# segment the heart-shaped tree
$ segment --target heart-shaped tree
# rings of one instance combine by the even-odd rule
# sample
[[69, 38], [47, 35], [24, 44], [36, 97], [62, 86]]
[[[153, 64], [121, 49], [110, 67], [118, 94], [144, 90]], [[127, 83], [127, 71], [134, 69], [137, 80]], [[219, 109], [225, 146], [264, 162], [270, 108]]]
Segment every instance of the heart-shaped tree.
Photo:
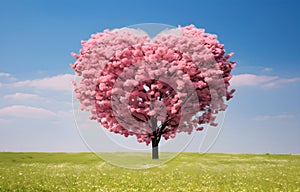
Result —
[[142, 30], [126, 28], [94, 34], [88, 41], [82, 41], [82, 48], [79, 55], [71, 53], [78, 60], [71, 66], [81, 78], [79, 83], [74, 82], [76, 98], [80, 101], [82, 109], [91, 113], [90, 119], [96, 120], [108, 131], [126, 136], [136, 136], [138, 142], [152, 143], [152, 159], [158, 159], [158, 147], [161, 137], [165, 139], [174, 138], [178, 132], [186, 132], [190, 134], [194, 129], [198, 131], [203, 130], [203, 125], [208, 124], [213, 126], [217, 125], [215, 121], [217, 113], [226, 109], [225, 101], [231, 99], [234, 90], [228, 90], [231, 70], [235, 67], [235, 62], [227, 61], [233, 54], [225, 55], [224, 45], [220, 44], [216, 39], [216, 35], [205, 33], [203, 29], [198, 29], [192, 25], [164, 31], [151, 40]]

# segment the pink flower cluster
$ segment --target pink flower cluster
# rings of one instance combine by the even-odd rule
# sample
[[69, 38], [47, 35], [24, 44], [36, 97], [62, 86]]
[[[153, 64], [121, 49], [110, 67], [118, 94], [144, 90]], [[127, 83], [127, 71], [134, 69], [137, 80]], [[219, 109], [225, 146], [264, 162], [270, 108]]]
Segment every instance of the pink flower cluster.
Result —
[[226, 109], [225, 101], [231, 99], [234, 90], [229, 90], [231, 75], [231, 71], [234, 67], [235, 63], [227, 60], [234, 54], [225, 55], [224, 46], [217, 41], [215, 35], [204, 33], [203, 29], [198, 29], [192, 26], [182, 27], [162, 32], [152, 40], [141, 30], [125, 28], [92, 35], [91, 39], [82, 42], [82, 48], [79, 55], [73, 53], [73, 56], [78, 60], [71, 66], [81, 78], [79, 82], [74, 82], [75, 95], [81, 104], [81, 110], [85, 110], [91, 113], [90, 118], [97, 121], [109, 131], [126, 136], [136, 136], [139, 142], [144, 142], [148, 145], [154, 138], [159, 142], [161, 135], [165, 139], [174, 138], [180, 132], [190, 133], [194, 130], [202, 130], [205, 123], [216, 127], [215, 119], [218, 112]]

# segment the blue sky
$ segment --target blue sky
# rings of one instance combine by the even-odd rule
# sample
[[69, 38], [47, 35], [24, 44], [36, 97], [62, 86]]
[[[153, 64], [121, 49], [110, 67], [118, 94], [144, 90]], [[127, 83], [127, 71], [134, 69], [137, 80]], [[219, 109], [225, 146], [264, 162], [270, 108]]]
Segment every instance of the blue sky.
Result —
[[[232, 60], [237, 61], [237, 67], [233, 70], [234, 78], [233, 87], [237, 89], [234, 99], [229, 102], [229, 106], [220, 135], [211, 150], [216, 152], [255, 153], [300, 153], [300, 62], [300, 24], [299, 1], [272, 0], [268, 1], [241, 1], [235, 0], [221, 1], [177, 1], [173, 0], [157, 1], [66, 1], [40, 1], [34, 0], [14, 1], [2, 0], [0, 4], [0, 144], [0, 151], [83, 151], [88, 150], [79, 135], [72, 114], [71, 86], [69, 82], [73, 73], [68, 64], [75, 62], [69, 52], [77, 52], [81, 48], [80, 41], [88, 39], [91, 34], [108, 29], [118, 28], [141, 23], [161, 23], [176, 26], [193, 24], [200, 28], [205, 28], [206, 32], [217, 34], [220, 42], [224, 44], [227, 51], [236, 53]], [[191, 145], [189, 150], [197, 149]]]

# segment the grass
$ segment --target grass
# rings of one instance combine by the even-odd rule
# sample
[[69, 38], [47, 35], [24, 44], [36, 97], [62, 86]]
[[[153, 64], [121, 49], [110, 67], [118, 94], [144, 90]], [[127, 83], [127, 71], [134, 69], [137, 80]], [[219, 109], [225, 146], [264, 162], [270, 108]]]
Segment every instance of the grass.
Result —
[[[168, 191], [172, 192], [181, 191], [185, 192], [192, 191], [284, 191], [300, 191], [300, 155], [272, 155], [224, 154], [213, 154], [183, 153], [165, 164], [149, 169], [127, 169], [114, 166], [100, 159], [94, 153], [0, 153], [0, 191], [105, 191], [109, 192], [120, 191]], [[116, 155], [126, 160], [126, 153]], [[107, 153], [106, 157], [113, 155]]]

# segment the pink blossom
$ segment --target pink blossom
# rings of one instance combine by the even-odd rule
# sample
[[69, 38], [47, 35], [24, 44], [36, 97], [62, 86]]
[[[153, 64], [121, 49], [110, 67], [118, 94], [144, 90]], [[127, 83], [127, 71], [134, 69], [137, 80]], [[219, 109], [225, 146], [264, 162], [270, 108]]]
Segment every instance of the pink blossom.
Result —
[[[126, 136], [136, 136], [138, 142], [145, 142], [147, 146], [155, 139], [154, 134], [167, 139], [176, 137], [177, 133], [184, 132], [190, 134], [193, 130], [202, 131], [205, 123], [216, 127], [215, 116], [218, 112], [226, 109], [225, 99], [229, 101], [233, 96], [234, 90], [229, 90], [231, 75], [231, 71], [235, 66], [235, 62], [227, 61], [234, 53], [225, 54], [224, 45], [219, 43], [216, 35], [205, 33], [203, 29], [197, 29], [194, 25], [176, 28], [178, 34], [162, 33], [152, 39], [143, 33], [134, 29], [106, 30], [102, 33], [93, 34], [89, 40], [82, 42], [82, 48], [78, 54], [72, 53], [76, 60], [71, 66], [81, 80], [73, 83], [75, 96], [81, 102], [81, 109], [91, 113], [90, 119], [97, 120], [108, 131]], [[193, 116], [199, 112], [203, 112], [201, 116], [192, 120]], [[155, 121], [161, 121], [161, 127], [155, 127]], [[179, 124], [184, 121], [188, 122], [188, 126]]]

